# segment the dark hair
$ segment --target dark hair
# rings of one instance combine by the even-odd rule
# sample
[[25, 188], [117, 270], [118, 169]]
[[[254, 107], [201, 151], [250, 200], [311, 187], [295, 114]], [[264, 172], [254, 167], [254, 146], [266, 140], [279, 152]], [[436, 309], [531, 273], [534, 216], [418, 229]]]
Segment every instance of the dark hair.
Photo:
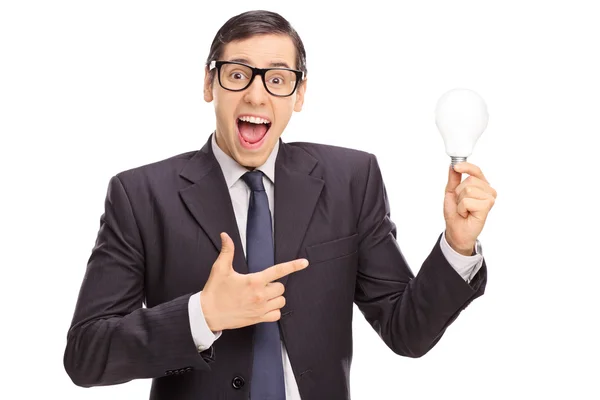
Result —
[[226, 44], [233, 41], [246, 39], [256, 35], [269, 34], [279, 34], [288, 35], [292, 40], [296, 49], [296, 69], [306, 73], [306, 53], [302, 42], [298, 34], [288, 21], [280, 15], [274, 12], [259, 10], [255, 10], [242, 13], [229, 19], [218, 31], [212, 43], [206, 63], [207, 67], [214, 60], [219, 60], [223, 53], [223, 50]]

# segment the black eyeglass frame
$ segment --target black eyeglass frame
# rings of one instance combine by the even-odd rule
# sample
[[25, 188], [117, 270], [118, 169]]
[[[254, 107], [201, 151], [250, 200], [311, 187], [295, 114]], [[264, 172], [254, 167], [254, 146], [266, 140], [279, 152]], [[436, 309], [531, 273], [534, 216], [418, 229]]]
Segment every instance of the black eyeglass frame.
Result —
[[[304, 71], [278, 67], [274, 68], [259, 68], [253, 67], [244, 63], [233, 61], [222, 61], [212, 60], [209, 65], [209, 72], [216, 68], [217, 70], [218, 80], [221, 87], [226, 90], [237, 92], [245, 90], [253, 83], [254, 79], [257, 75], [261, 76], [263, 85], [268, 93], [276, 97], [288, 97], [294, 94], [298, 87], [299, 83], [305, 79], [305, 75]], [[226, 64], [234, 64], [243, 66], [248, 68], [252, 71], [252, 75], [248, 83], [244, 88], [238, 89], [230, 89], [225, 87], [221, 82], [221, 67]], [[273, 70], [277, 70], [290, 71], [295, 73], [296, 77], [295, 86], [289, 95], [281, 95], [272, 93], [267, 86], [265, 77], [266, 73]]]

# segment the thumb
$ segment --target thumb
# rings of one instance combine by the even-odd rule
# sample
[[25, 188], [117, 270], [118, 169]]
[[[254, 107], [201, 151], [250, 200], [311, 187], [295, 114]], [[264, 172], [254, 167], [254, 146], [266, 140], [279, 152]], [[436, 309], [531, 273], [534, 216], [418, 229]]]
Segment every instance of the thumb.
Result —
[[453, 168], [451, 164], [449, 168], [448, 180], [447, 185], [445, 190], [447, 193], [449, 192], [453, 193], [454, 191], [458, 186], [461, 182], [462, 178], [462, 174], [458, 172], [456, 172]]
[[228, 234], [223, 231], [220, 235], [222, 245], [221, 250], [216, 262], [219, 266], [219, 270], [224, 271], [224, 272], [233, 269], [232, 262], [233, 264], [234, 252], [235, 248], [232, 240]]

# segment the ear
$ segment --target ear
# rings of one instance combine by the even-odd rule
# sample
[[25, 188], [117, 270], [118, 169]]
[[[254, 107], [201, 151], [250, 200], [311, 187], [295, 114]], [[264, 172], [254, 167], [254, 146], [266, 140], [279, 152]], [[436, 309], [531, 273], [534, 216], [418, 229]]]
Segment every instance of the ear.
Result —
[[296, 93], [296, 99], [294, 107], [294, 111], [299, 112], [302, 110], [307, 83], [307, 79], [304, 79], [299, 85], [299, 86]]
[[213, 95], [212, 91], [213, 87], [213, 80], [211, 79], [211, 75], [209, 70], [208, 67], [205, 67], [204, 91], [204, 100], [207, 102], [211, 102], [213, 99]]

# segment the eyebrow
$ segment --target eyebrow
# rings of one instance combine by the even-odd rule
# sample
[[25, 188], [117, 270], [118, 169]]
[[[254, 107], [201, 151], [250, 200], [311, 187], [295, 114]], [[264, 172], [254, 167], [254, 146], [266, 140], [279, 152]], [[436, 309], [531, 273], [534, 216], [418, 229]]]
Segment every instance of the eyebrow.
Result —
[[[285, 62], [270, 62], [269, 67], [279, 68], [277, 67], [279, 67], [291, 69], [291, 67]], [[248, 59], [242, 58], [234, 58], [228, 61], [234, 62], [238, 62], [246, 64], [251, 65], [251, 63]]]

